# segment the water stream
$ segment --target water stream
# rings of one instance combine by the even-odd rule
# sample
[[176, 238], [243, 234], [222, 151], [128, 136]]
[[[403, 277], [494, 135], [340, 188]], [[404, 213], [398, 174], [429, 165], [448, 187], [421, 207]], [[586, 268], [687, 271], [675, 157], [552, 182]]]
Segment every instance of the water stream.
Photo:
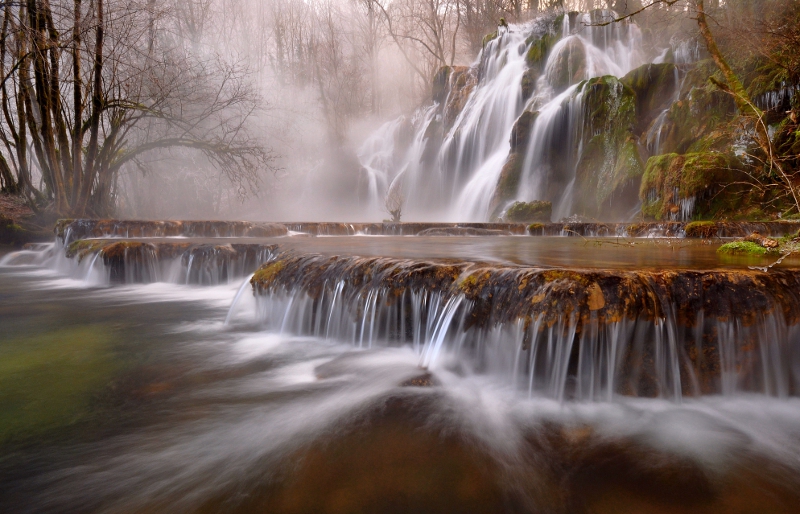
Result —
[[[70, 259], [59, 242], [7, 255], [0, 262], [0, 314], [2, 318], [0, 507], [13, 512], [515, 512], [794, 512], [800, 488], [800, 351], [794, 310], [783, 308], [779, 296], [794, 291], [794, 263], [757, 277], [765, 287], [748, 285], [747, 261], [718, 261], [713, 248], [699, 241], [508, 237], [283, 237], [273, 238], [160, 238], [110, 240], [106, 245], [128, 243], [124, 256], [95, 247]], [[606, 281], [666, 279], [665, 266], [679, 289], [643, 284], [659, 301], [655, 323], [648, 315], [610, 319], [610, 306], [627, 302], [612, 296]], [[569, 294], [580, 296], [581, 280], [600, 284], [606, 306], [584, 319], [580, 300], [568, 316]], [[698, 277], [708, 301], [699, 308], [680, 304], [687, 277]], [[531, 302], [528, 292], [545, 295], [541, 305], [561, 297], [560, 307], [517, 318]], [[249, 276], [263, 263], [274, 266], [269, 273], [253, 295]], [[740, 303], [754, 315], [719, 313]], [[542, 274], [577, 273], [548, 283]], [[746, 301], [736, 290], [741, 280], [752, 296]], [[691, 310], [700, 316], [691, 327], [682, 320]]]

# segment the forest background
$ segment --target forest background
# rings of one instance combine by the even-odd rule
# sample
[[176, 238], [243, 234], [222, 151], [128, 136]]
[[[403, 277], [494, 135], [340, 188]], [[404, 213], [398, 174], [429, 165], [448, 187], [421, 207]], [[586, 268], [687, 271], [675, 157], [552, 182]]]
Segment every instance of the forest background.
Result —
[[[675, 40], [702, 39], [697, 22], [698, 2], [703, 8], [716, 45], [750, 100], [758, 92], [800, 83], [800, 8], [795, 0], [660, 1], [616, 0], [171, 0], [28, 0], [2, 2], [0, 37], [0, 181], [6, 204], [34, 213], [42, 226], [58, 217], [314, 219], [354, 217], [359, 169], [356, 148], [380, 123], [431, 100], [431, 81], [440, 66], [473, 64], [487, 36], [501, 23], [521, 23], [547, 12], [607, 8], [634, 17], [644, 31], [646, 50], [654, 54]], [[798, 169], [795, 140], [775, 150], [777, 161], [790, 173]], [[729, 82], [722, 76], [715, 83], [723, 91]]]

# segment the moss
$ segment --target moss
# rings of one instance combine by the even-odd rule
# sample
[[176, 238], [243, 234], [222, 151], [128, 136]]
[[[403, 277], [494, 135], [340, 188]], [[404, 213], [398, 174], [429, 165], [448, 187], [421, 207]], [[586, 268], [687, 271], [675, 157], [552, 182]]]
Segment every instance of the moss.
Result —
[[769, 250], [755, 243], [748, 241], [737, 241], [733, 242], [730, 242], [723, 245], [716, 251], [721, 254], [744, 255], [749, 255], [762, 256], [768, 253]]
[[482, 41], [482, 46], [484, 47], [490, 42], [497, 38], [499, 34], [497, 30], [494, 31], [485, 35]]
[[280, 260], [262, 266], [253, 276], [250, 282], [255, 286], [265, 287], [270, 285], [270, 284], [285, 267], [286, 263]]
[[576, 167], [576, 204], [584, 209], [583, 214], [597, 217], [622, 216], [636, 203], [639, 181], [644, 169], [639, 153], [638, 143], [632, 132], [636, 123], [636, 104], [634, 92], [614, 77], [607, 76], [589, 80], [580, 85], [575, 94], [582, 94], [585, 120], [583, 138], [586, 142]]
[[544, 235], [545, 224], [536, 222], [538, 223], [532, 223], [527, 226], [527, 233], [530, 235], [540, 235], [538, 236]]
[[717, 223], [712, 221], [695, 221], [687, 224], [685, 228], [686, 237], [702, 238], [707, 239], [716, 236], [718, 229]]
[[112, 332], [100, 324], [84, 327], [69, 327], [16, 340], [5, 341], [0, 350], [0, 443], [39, 436], [43, 433], [82, 421], [91, 415], [94, 397], [110, 382], [116, 368], [110, 349]]
[[740, 203], [741, 196], [738, 190], [723, 188], [735, 179], [734, 171], [735, 163], [730, 162], [730, 156], [717, 152], [682, 154], [671, 153], [652, 157], [648, 160], [640, 189], [640, 197], [643, 203], [642, 212], [647, 217], [658, 220], [667, 220], [679, 210], [678, 204], [682, 199], [695, 198], [695, 216], [702, 218], [710, 218], [723, 216], [734, 211]]
[[78, 258], [79, 262], [87, 255], [93, 254], [102, 249], [107, 242], [102, 240], [78, 240], [73, 242], [67, 247], [66, 254], [67, 258]]
[[506, 212], [505, 219], [510, 222], [526, 222], [539, 221], [550, 222], [552, 214], [552, 206], [551, 202], [543, 201], [534, 201], [530, 202], [515, 202]]
[[539, 71], [543, 71], [549, 54], [553, 47], [559, 41], [559, 36], [549, 33], [547, 33], [539, 38], [529, 38], [527, 42], [530, 45], [526, 54], [526, 62], [530, 68], [533, 68]]

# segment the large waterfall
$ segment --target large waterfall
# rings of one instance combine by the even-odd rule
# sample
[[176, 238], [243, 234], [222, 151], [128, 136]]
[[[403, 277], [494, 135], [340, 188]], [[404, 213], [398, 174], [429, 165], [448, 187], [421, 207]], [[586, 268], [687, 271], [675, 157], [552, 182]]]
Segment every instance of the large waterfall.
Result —
[[[621, 77], [648, 61], [642, 50], [642, 34], [635, 24], [626, 22], [601, 25], [614, 17], [610, 11], [595, 11], [589, 14], [572, 13], [540, 19], [521, 26], [500, 27], [495, 37], [486, 43], [475, 64], [469, 68], [443, 68], [435, 78], [433, 104], [384, 125], [362, 145], [359, 154], [368, 183], [368, 199], [375, 213], [383, 211], [384, 199], [389, 189], [401, 189], [405, 203], [403, 213], [408, 219], [435, 218], [454, 221], [486, 221], [494, 219], [513, 201], [551, 200], [555, 220], [576, 213], [576, 167], [589, 149], [590, 140], [600, 130], [614, 130], [597, 126], [598, 117], [584, 101], [589, 79], [606, 76]], [[504, 170], [515, 164], [522, 167], [509, 194], [501, 194]], [[608, 110], [620, 109], [621, 86], [617, 81], [603, 100]], [[600, 161], [613, 168], [618, 157], [608, 148]], [[522, 122], [529, 125], [512, 136], [512, 132]]]

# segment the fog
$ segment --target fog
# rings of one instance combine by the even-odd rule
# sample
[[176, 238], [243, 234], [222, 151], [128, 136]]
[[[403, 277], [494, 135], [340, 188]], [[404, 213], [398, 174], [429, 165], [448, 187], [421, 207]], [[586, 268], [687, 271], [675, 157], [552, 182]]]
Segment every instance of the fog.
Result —
[[[563, 40], [569, 35], [585, 47], [581, 72], [570, 79], [569, 86], [607, 73], [619, 77], [640, 65], [659, 61], [669, 51], [676, 63], [701, 58], [691, 1], [657, 2], [649, 9], [638, 0], [225, 0], [107, 0], [87, 3], [55, 0], [4, 6], [2, 57], [4, 81], [0, 183], [5, 191], [19, 193], [32, 205], [62, 216], [112, 216], [132, 218], [378, 221], [389, 217], [388, 195], [401, 207], [404, 220], [491, 221], [501, 210], [490, 197], [509, 152], [509, 133], [523, 111], [540, 111], [563, 92], [550, 69], [564, 69], [556, 54], [541, 76], [522, 75], [533, 67], [524, 55], [545, 32]], [[706, 2], [714, 11], [715, 28], [724, 44], [755, 8], [746, 0], [723, 2]], [[568, 173], [552, 183], [528, 183], [522, 200], [552, 200], [559, 215], [570, 215], [581, 202], [552, 197], [557, 187], [561, 196], [570, 196]], [[525, 173], [543, 176], [562, 165], [528, 154]], [[565, 12], [607, 9], [600, 18], [564, 17]], [[579, 159], [574, 148], [558, 148], [564, 159]], [[533, 96], [520, 90], [524, 80], [535, 82]], [[446, 96], [434, 99], [436, 86]]]

